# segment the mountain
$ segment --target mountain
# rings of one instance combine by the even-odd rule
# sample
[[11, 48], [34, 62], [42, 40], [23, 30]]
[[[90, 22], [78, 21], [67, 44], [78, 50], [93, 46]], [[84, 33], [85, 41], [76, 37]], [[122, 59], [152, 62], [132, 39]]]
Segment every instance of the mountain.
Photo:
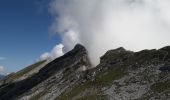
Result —
[[5, 76], [0, 74], [0, 79], [4, 78]]
[[[128, 51], [121, 47], [114, 50], [110, 50], [105, 53], [100, 59], [100, 63], [95, 67], [91, 66], [90, 62], [88, 58], [88, 52], [82, 45], [78, 44], [71, 51], [49, 63], [45, 61], [34, 64], [30, 71], [29, 69], [30, 67], [26, 68], [27, 71], [23, 70], [13, 74], [13, 75], [5, 77], [6, 80], [0, 81], [0, 100], [136, 100], [166, 100], [170, 99], [170, 46], [165, 47], [157, 50], [156, 49], [150, 50], [143, 50], [138, 52]], [[15, 76], [20, 76], [20, 78], [16, 77], [15, 79], [11, 78]], [[22, 74], [17, 74], [22, 72]], [[25, 74], [30, 73], [32, 74]]]
[[44, 60], [45, 61], [40, 61], [35, 63], [35, 64], [29, 66], [21, 70], [16, 73], [12, 73], [3, 78], [0, 82], [0, 86], [3, 85], [16, 82], [23, 80], [33, 75], [34, 74], [38, 73], [41, 68], [45, 66], [48, 62]]

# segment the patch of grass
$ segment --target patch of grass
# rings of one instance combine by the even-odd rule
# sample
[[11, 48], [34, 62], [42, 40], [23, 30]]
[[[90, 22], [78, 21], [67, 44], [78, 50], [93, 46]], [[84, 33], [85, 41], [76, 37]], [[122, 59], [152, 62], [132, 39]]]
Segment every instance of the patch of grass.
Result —
[[61, 94], [60, 96], [55, 99], [56, 100], [69, 100], [77, 95], [82, 92], [86, 89], [87, 89], [93, 86], [90, 81], [87, 82], [83, 84], [81, 84], [79, 85], [74, 87], [71, 91], [67, 92], [66, 91]]
[[170, 82], [168, 81], [164, 82], [160, 82], [156, 83], [151, 86], [149, 91], [142, 96], [141, 97], [139, 100], [149, 100], [150, 98], [155, 96], [156, 95], [158, 94], [156, 93], [160, 93], [165, 91], [166, 90], [170, 90]]
[[[121, 78], [119, 77], [123, 76], [123, 68], [119, 67], [116, 67], [109, 70], [110, 71], [100, 73], [96, 78], [94, 81], [88, 81], [83, 84], [80, 84], [74, 87], [70, 91], [66, 91], [61, 94], [60, 96], [55, 99], [56, 100], [71, 100], [69, 99], [73, 98], [83, 92], [87, 89], [97, 89], [98, 92], [102, 92], [101, 91], [100, 89], [105, 86], [109, 84], [110, 86], [112, 82], [116, 79]], [[103, 95], [102, 98], [101, 95], [97, 95], [97, 94], [95, 95], [88, 95], [84, 97], [86, 98], [77, 99], [80, 100], [106, 100], [106, 99], [102, 99]], [[101, 99], [99, 99], [97, 98], [101, 98]]]
[[30, 71], [44, 63], [46, 60], [42, 61], [40, 61], [34, 64], [27, 67], [20, 71], [16, 73], [11, 77], [15, 78], [18, 78], [22, 76]]
[[145, 65], [149, 63], [147, 62], [151, 62], [150, 61], [154, 59], [152, 58], [158, 58], [158, 54], [156, 50], [144, 50], [134, 53], [134, 55], [128, 58], [128, 60], [124, 63], [129, 66], [130, 65], [139, 65], [137, 66], [135, 67], [140, 67], [141, 65]]
[[126, 57], [126, 56], [131, 54], [132, 53], [128, 51], [124, 51], [124, 50], [120, 52], [115, 52], [115, 50], [111, 51], [108, 51], [105, 55], [101, 57], [101, 62], [106, 62], [115, 61], [123, 58]]
[[159, 79], [164, 79], [168, 74], [168, 72], [161, 72], [159, 75]]
[[151, 86], [151, 90], [154, 92], [161, 92], [166, 90], [170, 90], [170, 82], [168, 81], [164, 82], [162, 82], [156, 83]]
[[95, 81], [97, 82], [95, 83], [99, 83], [103, 85], [108, 85], [112, 84], [113, 81], [122, 77], [124, 73], [123, 72], [124, 68], [123, 70], [123, 66], [118, 66], [120, 67], [116, 67], [109, 70], [105, 72], [101, 73], [97, 76]]
[[77, 100], [108, 100], [107, 96], [103, 95], [99, 95], [95, 94], [96, 95], [91, 95], [83, 97], [76, 99]]

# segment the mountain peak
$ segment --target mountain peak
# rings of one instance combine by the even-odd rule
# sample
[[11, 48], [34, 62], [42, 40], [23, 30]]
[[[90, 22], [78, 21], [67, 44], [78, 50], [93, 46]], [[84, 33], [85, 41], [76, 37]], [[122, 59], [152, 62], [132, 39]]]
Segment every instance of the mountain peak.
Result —
[[[42, 82], [46, 82], [47, 83], [51, 81], [55, 80], [56, 84], [58, 84], [57, 82], [65, 80], [69, 83], [62, 83], [66, 85], [63, 86], [65, 86], [69, 85], [72, 81], [72, 83], [77, 81], [82, 74], [81, 71], [85, 70], [83, 69], [88, 69], [90, 66], [90, 61], [89, 61], [86, 49], [82, 46], [83, 45], [78, 44], [73, 49], [62, 56], [56, 59], [49, 63], [39, 70], [39, 72], [33, 75], [28, 78], [21, 81], [16, 82], [12, 83], [5, 84], [3, 88], [2, 86], [0, 89], [0, 100], [6, 99], [11, 100], [9, 99], [14, 99], [19, 98], [20, 94], [24, 94], [25, 93], [34, 87], [41, 84]], [[6, 92], [1, 91], [2, 89]], [[14, 92], [14, 91], [18, 91], [19, 92]], [[46, 87], [42, 88], [45, 89], [45, 88]]]
[[75, 45], [74, 49], [84, 49], [86, 48], [82, 45], [78, 43], [78, 44]]

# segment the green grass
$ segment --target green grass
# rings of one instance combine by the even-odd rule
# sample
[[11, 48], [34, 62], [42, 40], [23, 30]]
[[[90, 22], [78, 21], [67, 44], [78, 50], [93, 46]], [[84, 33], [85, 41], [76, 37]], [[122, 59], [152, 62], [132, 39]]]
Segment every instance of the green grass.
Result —
[[[85, 96], [84, 98], [77, 99], [80, 100], [103, 100], [102, 97], [105, 98], [102, 96], [101, 98], [101, 95], [96, 95], [101, 92], [100, 89], [105, 86], [111, 85], [111, 84], [114, 80], [119, 78], [123, 76], [123, 68], [119, 67], [114, 67], [116, 68], [113, 68], [110, 70], [106, 72], [103, 72], [98, 75], [94, 81], [88, 81], [83, 84], [76, 85], [74, 88], [69, 91], [67, 91], [63, 92], [60, 96], [55, 99], [56, 100], [71, 100], [69, 99], [73, 98], [86, 90], [90, 89], [94, 90], [92, 89], [97, 89], [97, 92], [94, 92], [94, 95]], [[100, 98], [102, 99], [97, 99]]]
[[168, 74], [168, 72], [161, 72], [159, 75], [159, 79], [161, 80], [165, 78]]
[[107, 96], [103, 95], [99, 95], [95, 94], [96, 95], [91, 95], [83, 97], [76, 99], [77, 100], [108, 100]]
[[151, 90], [154, 92], [161, 92], [166, 90], [170, 90], [170, 81], [165, 81], [167, 82], [160, 82], [156, 83], [151, 86]]
[[27, 67], [20, 71], [12, 75], [14, 76], [11, 77], [15, 78], [18, 78], [29, 72], [35, 68], [46, 62], [46, 60], [42, 61], [40, 61]]
[[122, 77], [124, 73], [123, 72], [123, 66], [118, 66], [120, 67], [116, 67], [109, 70], [105, 72], [99, 74], [96, 78], [96, 83], [99, 83], [103, 85], [108, 85], [112, 84], [113, 81]]
[[160, 93], [163, 92], [167, 90], [170, 90], [170, 82], [168, 81], [164, 82], [160, 82], [153, 84], [150, 88], [149, 92], [148, 92], [142, 96], [141, 97], [139, 100], [148, 100], [152, 97], [156, 95], [158, 94], [156, 93]]
[[106, 62], [113, 61], [117, 59], [122, 59], [125, 55], [129, 55], [131, 53], [129, 51], [115, 52], [109, 51], [111, 52], [106, 53], [105, 55], [101, 57], [101, 61], [104, 62], [102, 61]]
[[86, 89], [88, 89], [92, 87], [92, 83], [89, 81], [87, 82], [86, 83], [81, 85], [81, 84], [77, 86], [74, 87], [71, 91], [67, 92], [66, 91], [61, 94], [60, 96], [55, 99], [56, 100], [71, 100], [69, 99], [74, 97], [85, 90]]

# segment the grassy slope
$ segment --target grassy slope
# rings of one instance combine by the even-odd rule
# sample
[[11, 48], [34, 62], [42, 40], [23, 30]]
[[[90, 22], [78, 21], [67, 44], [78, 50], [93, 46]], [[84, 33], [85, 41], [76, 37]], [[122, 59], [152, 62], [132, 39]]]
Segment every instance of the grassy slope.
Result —
[[35, 68], [41, 65], [47, 61], [45, 60], [41, 61], [40, 61], [25, 68], [21, 70], [14, 74], [13, 75], [12, 77], [14, 78], [18, 78], [29, 72]]
[[91, 90], [88, 92], [91, 92], [91, 95], [88, 95], [81, 98], [78, 98], [78, 100], [106, 100], [106, 96], [102, 95], [101, 90], [102, 87], [111, 85], [111, 84], [114, 80], [119, 78], [123, 76], [123, 71], [121, 67], [115, 67], [117, 68], [112, 68], [112, 69], [106, 72], [103, 72], [98, 75], [97, 76], [95, 80], [93, 81], [88, 81], [83, 84], [80, 84], [69, 91], [67, 91], [63, 92], [60, 96], [55, 99], [58, 100], [70, 100], [70, 99], [75, 97], [87, 90]]

